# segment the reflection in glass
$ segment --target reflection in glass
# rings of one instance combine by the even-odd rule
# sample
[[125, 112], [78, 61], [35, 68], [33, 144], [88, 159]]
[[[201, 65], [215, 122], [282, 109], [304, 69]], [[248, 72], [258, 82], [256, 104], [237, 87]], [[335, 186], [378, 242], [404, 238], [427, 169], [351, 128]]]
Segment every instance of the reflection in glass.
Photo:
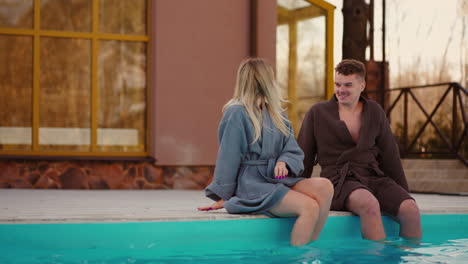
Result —
[[13, 0], [15, 1], [7, 0], [0, 0], [0, 27], [4, 27], [25, 28], [31, 29], [33, 26], [33, 0]]
[[292, 9], [297, 9], [309, 6], [311, 5], [310, 3], [304, 0], [277, 0], [278, 5], [280, 6], [291, 10]]
[[326, 35], [325, 33], [326, 21], [324, 16], [298, 21], [297, 34], [297, 69], [296, 82], [297, 108], [299, 119], [302, 121], [304, 115], [312, 105], [320, 101], [324, 100], [326, 85]]
[[99, 98], [98, 129], [98, 149], [101, 151], [144, 151], [146, 132], [146, 113], [147, 109], [146, 100], [147, 87], [146, 72], [146, 43], [129, 42], [121, 41], [101, 41], [99, 45]]
[[289, 117], [293, 123], [293, 127], [297, 130], [302, 122], [303, 117], [310, 107], [314, 104], [325, 99], [326, 89], [326, 20], [325, 11], [321, 8], [306, 1], [292, 0], [277, 0], [278, 8], [277, 45], [276, 44], [277, 56], [277, 71], [278, 81], [283, 94], [292, 104], [289, 108]]
[[32, 55], [33, 45], [32, 37], [26, 36], [16, 36], [0, 35], [0, 60], [1, 64], [0, 71], [0, 104], [1, 108], [0, 115], [0, 150], [27, 150], [31, 149], [32, 135], [31, 137], [32, 111], [32, 65], [33, 59]]
[[288, 97], [288, 68], [289, 62], [288, 64], [289, 54], [289, 29], [288, 25], [277, 25], [276, 44], [276, 69], [277, 79], [281, 92], [282, 98], [287, 99]]
[[41, 1], [41, 29], [52, 30], [60, 30], [84, 32], [91, 32], [92, 4], [92, 0], [76, 0], [72, 1], [54, 0], [49, 0], [47, 1]]
[[70, 151], [90, 151], [90, 127], [91, 121], [90, 117], [91, 83], [91, 44], [90, 40], [77, 39], [53, 38], [41, 37], [40, 64], [40, 89], [39, 138], [40, 150], [53, 151], [53, 150]]
[[147, 18], [146, 14], [147, 6], [147, 0], [100, 0], [100, 12], [99, 16], [100, 20], [99, 28], [101, 33], [125, 34], [146, 35], [146, 22]]

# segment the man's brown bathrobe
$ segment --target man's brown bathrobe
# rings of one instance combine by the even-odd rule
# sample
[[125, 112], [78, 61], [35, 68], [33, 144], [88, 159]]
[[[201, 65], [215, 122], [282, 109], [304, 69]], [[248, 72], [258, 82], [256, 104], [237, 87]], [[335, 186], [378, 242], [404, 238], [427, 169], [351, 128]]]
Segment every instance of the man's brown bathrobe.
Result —
[[339, 119], [338, 102], [334, 95], [329, 101], [319, 103], [313, 106], [306, 114], [298, 138], [299, 145], [305, 153], [303, 177], [310, 177], [314, 166], [318, 162], [322, 168], [321, 176], [331, 180], [335, 188], [335, 193], [332, 204], [332, 210], [346, 210], [345, 203], [347, 197], [354, 189], [363, 188], [369, 190], [379, 201], [382, 210], [396, 216], [401, 202], [406, 199], [412, 199], [408, 192], [408, 187], [396, 143], [389, 126], [385, 113], [377, 103], [361, 97], [360, 100], [363, 104], [359, 138], [357, 144], [353, 139], [345, 123]]

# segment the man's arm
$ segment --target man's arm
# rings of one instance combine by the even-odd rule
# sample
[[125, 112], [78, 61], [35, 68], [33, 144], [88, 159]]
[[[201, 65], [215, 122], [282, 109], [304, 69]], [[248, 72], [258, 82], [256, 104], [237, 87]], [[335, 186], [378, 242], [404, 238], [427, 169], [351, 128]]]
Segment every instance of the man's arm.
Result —
[[380, 131], [379, 135], [377, 139], [377, 146], [381, 151], [380, 155], [378, 159], [379, 165], [385, 175], [393, 179], [398, 184], [404, 188], [405, 190], [409, 191], [408, 185], [403, 168], [401, 163], [398, 146], [392, 132], [387, 118], [383, 110], [379, 107], [380, 112], [381, 110], [381, 124]]
[[304, 154], [304, 171], [301, 177], [307, 177], [307, 178], [311, 177], [313, 170], [313, 166], [315, 165], [315, 161], [317, 153], [317, 149], [315, 135], [314, 126], [313, 111], [309, 110], [305, 116], [299, 133], [297, 142], [298, 142], [299, 147], [303, 150]]

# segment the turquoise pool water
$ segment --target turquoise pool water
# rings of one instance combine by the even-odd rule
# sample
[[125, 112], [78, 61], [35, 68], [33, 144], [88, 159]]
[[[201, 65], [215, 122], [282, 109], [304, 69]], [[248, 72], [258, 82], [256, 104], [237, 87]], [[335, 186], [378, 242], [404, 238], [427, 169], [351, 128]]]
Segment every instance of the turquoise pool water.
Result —
[[78, 263], [82, 264], [103, 263], [309, 263], [468, 263], [468, 215], [422, 215], [424, 237], [419, 243], [398, 238], [398, 225], [384, 216], [384, 222], [389, 238], [384, 244], [361, 239], [358, 217], [343, 216], [330, 217], [319, 240], [306, 246], [297, 248], [289, 246], [289, 235], [294, 219], [262, 219], [182, 222], [67, 224], [22, 224], [0, 225], [0, 264], [37, 263]]

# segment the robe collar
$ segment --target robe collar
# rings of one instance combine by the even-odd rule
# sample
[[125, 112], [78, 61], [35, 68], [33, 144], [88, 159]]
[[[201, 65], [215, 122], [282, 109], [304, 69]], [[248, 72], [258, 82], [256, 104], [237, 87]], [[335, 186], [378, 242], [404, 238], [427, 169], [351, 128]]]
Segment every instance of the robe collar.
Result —
[[362, 146], [363, 138], [367, 137], [369, 127], [367, 124], [370, 120], [369, 112], [367, 108], [368, 108], [368, 99], [367, 99], [361, 95], [360, 95], [359, 99], [363, 104], [361, 114], [361, 127], [359, 133], [359, 138], [357, 142], [354, 142], [350, 133], [345, 123], [341, 120], [340, 119], [338, 109], [338, 100], [335, 94], [333, 94], [333, 95], [329, 101], [331, 103], [332, 107], [333, 114], [337, 122], [342, 126], [343, 126], [344, 136], [346, 137], [354, 143], [358, 148]]

